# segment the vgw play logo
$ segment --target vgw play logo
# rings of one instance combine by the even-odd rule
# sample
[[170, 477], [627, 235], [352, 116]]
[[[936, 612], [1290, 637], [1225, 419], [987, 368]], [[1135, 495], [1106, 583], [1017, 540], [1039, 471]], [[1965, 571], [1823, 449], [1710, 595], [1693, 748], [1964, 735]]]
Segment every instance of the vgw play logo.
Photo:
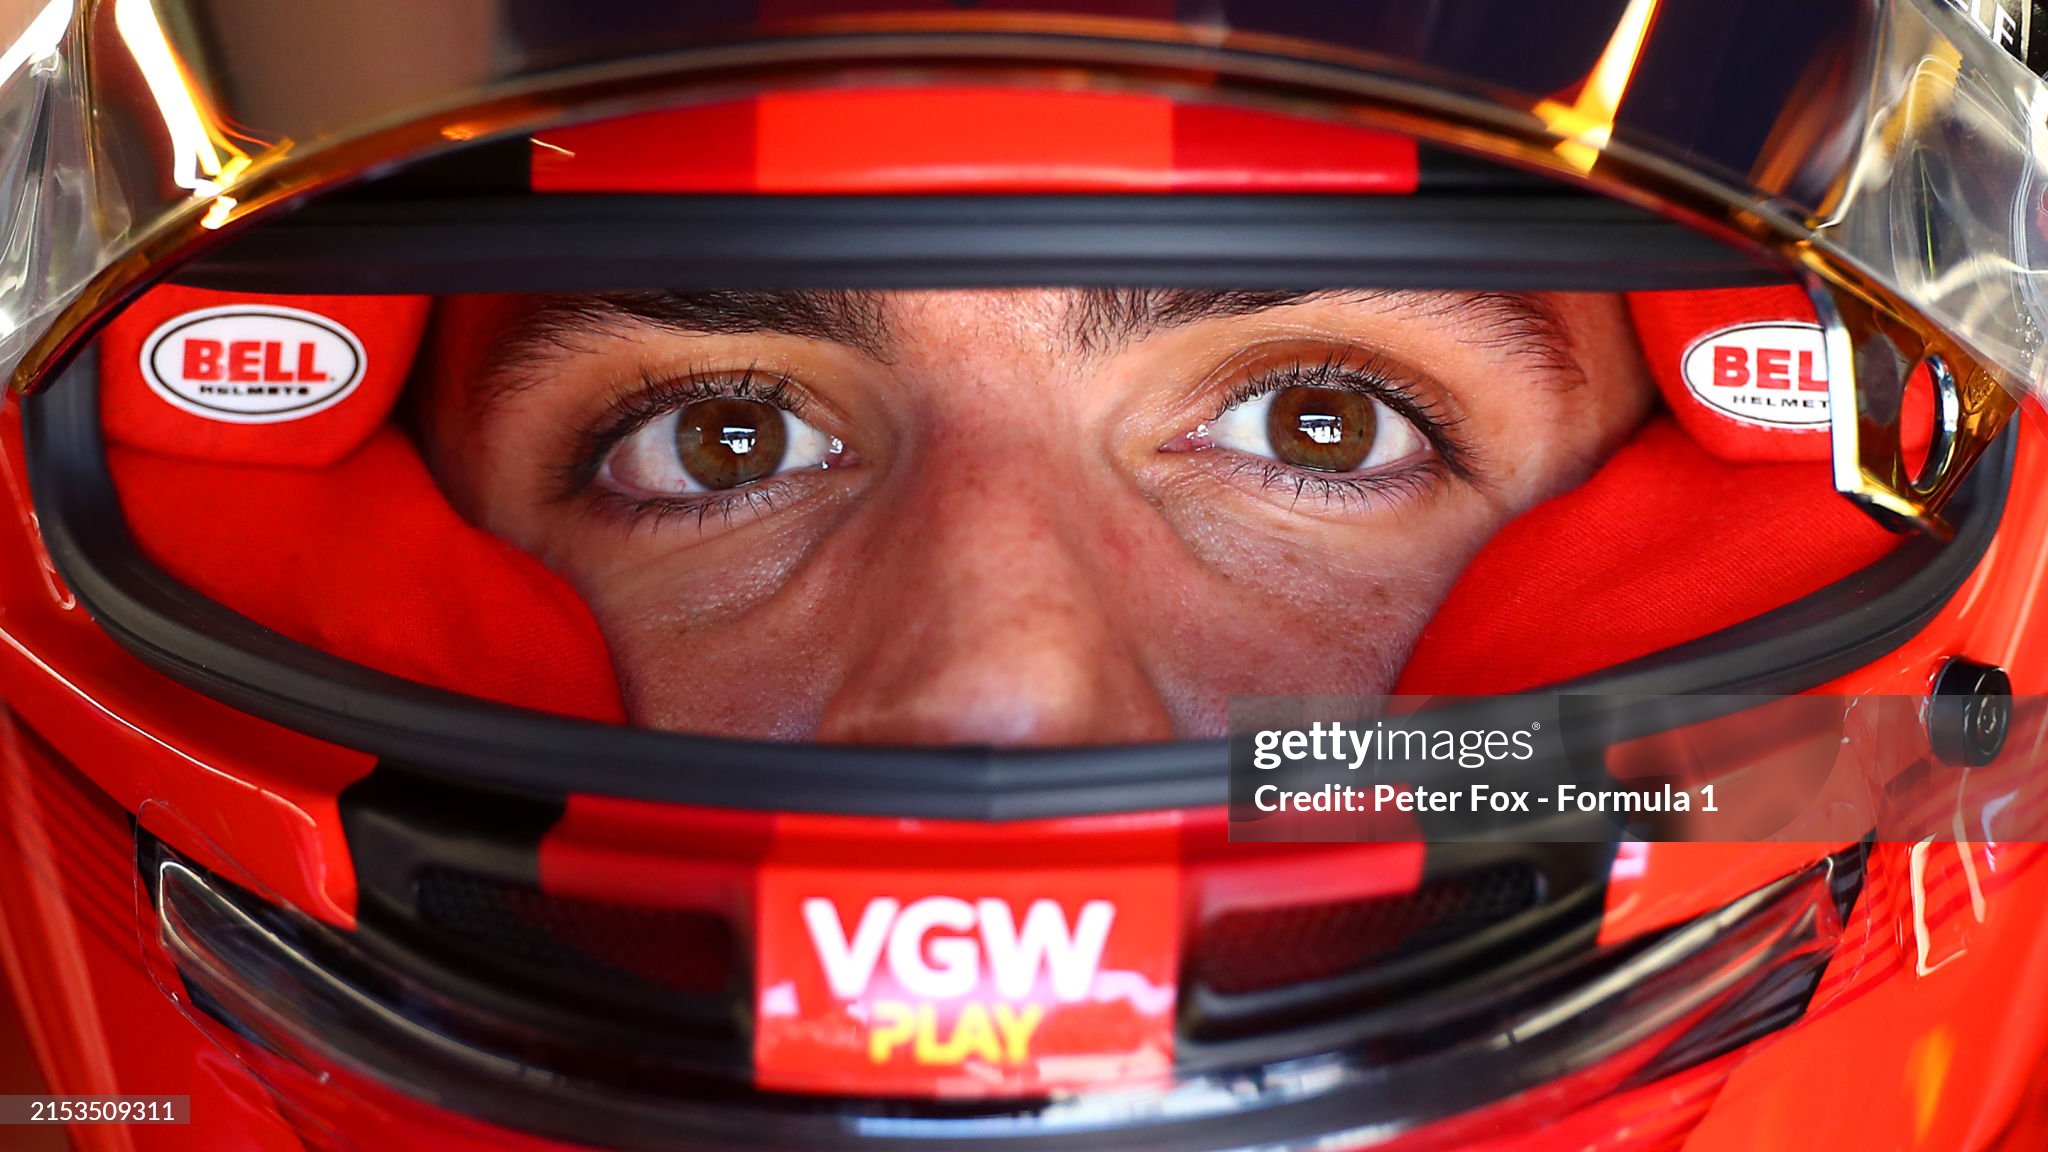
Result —
[[1177, 959], [1176, 880], [1166, 868], [1085, 872], [987, 875], [980, 886], [938, 872], [906, 883], [871, 874], [812, 873], [809, 884], [775, 874], [765, 878], [757, 966], [756, 1068], [762, 1084], [779, 1088], [909, 1094], [971, 1090], [985, 1094], [1024, 1094], [1072, 1084], [1163, 1075], [1171, 1067], [1173, 982]]
[[[1045, 1004], [1032, 1002], [1044, 977], [1053, 1003], [1084, 1001], [1092, 986], [1117, 910], [1108, 900], [1087, 901], [1072, 924], [1058, 902], [1041, 899], [1030, 903], [1020, 928], [1005, 900], [985, 898], [972, 902], [949, 896], [932, 896], [905, 906], [890, 897], [870, 901], [850, 938], [831, 900], [814, 898], [804, 901], [803, 913], [818, 958], [834, 994], [845, 1000], [865, 1000], [886, 948], [889, 975], [908, 998], [874, 1000], [870, 1007], [869, 1057], [880, 1064], [906, 1043], [920, 1064], [957, 1064], [971, 1056], [990, 1063], [1023, 1064], [1030, 1054], [1030, 1041], [1044, 1014]], [[960, 1000], [949, 1037], [938, 1023], [937, 1004]], [[984, 960], [994, 995], [990, 1001], [970, 998], [983, 983]]]

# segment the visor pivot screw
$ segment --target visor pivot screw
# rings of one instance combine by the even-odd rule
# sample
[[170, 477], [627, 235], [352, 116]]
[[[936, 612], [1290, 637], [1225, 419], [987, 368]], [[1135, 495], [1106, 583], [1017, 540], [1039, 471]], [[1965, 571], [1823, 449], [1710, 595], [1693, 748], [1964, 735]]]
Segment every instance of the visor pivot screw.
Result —
[[1936, 756], [1949, 764], [1973, 767], [1988, 765], [1997, 757], [2006, 739], [2011, 715], [2011, 683], [2003, 669], [1960, 658], [1951, 658], [1936, 677], [1927, 713], [1931, 746]]

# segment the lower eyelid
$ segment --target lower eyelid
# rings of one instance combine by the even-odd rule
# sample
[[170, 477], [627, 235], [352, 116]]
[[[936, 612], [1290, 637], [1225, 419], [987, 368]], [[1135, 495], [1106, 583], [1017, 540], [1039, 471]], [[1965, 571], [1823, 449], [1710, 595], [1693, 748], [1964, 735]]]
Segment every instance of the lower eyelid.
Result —
[[1317, 473], [1291, 467], [1272, 459], [1240, 456], [1229, 465], [1234, 475], [1255, 471], [1260, 488], [1291, 493], [1296, 501], [1308, 496], [1339, 507], [1355, 504], [1362, 506], [1385, 505], [1424, 494], [1442, 478], [1443, 468], [1434, 456], [1405, 465], [1352, 474]]
[[615, 489], [597, 489], [593, 494], [596, 509], [619, 522], [629, 531], [658, 529], [674, 521], [696, 521], [700, 528], [714, 516], [727, 525], [745, 511], [765, 513], [775, 510], [779, 502], [799, 495], [794, 490], [820, 474], [824, 470], [808, 468], [770, 477], [743, 487], [717, 491], [706, 490], [662, 496], [641, 496]]

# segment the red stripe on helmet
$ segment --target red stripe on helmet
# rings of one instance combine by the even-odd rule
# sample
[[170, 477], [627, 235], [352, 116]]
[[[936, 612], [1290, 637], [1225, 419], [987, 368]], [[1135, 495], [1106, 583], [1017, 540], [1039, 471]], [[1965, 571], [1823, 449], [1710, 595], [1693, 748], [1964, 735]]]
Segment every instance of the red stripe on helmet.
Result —
[[792, 91], [558, 129], [534, 137], [531, 185], [538, 192], [888, 194], [962, 192], [1269, 191], [1407, 193], [1417, 187], [1417, 146], [1406, 137], [1351, 125], [1238, 108], [1180, 104], [1162, 97], [1110, 92], [965, 87]]
[[695, 106], [590, 123], [535, 135], [531, 152], [531, 186], [536, 192], [695, 193], [752, 191], [756, 181], [756, 104], [749, 100]]
[[758, 178], [761, 191], [887, 193], [939, 190], [1021, 192], [1157, 186], [1167, 178], [1173, 156], [1173, 107], [1163, 99], [1088, 92], [1019, 92], [1001, 89], [923, 90], [776, 93], [761, 99]]
[[1413, 138], [1336, 122], [1312, 120], [1253, 110], [1221, 106], [1183, 105], [1174, 110], [1174, 187], [1182, 190], [1413, 193], [1418, 183], [1418, 148]]

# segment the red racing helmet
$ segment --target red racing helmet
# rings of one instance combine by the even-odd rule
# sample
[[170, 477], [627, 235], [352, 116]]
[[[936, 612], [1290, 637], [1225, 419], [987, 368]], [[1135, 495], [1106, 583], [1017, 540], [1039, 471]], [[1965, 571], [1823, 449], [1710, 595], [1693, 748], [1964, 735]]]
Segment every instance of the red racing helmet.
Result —
[[[1139, 0], [363, 5], [346, 14], [214, 0], [49, 0], [0, 58], [0, 361], [14, 384], [0, 419], [0, 955], [41, 1091], [174, 1102], [185, 1125], [73, 1128], [79, 1148], [1298, 1148], [2037, 1147], [2048, 1016], [2030, 1006], [2045, 867], [2034, 592], [2048, 549], [2034, 383], [2043, 376], [2044, 107], [2027, 6], [1887, 2], [1329, 3]], [[1222, 402], [1147, 462], [1279, 449], [1288, 506], [1393, 443], [1459, 472], [1456, 427], [1489, 434], [1486, 412], [1344, 381], [1400, 373], [1298, 351], [1318, 300], [1484, 328], [1494, 396], [1569, 376], [1555, 419], [1612, 432], [1448, 563], [1390, 568], [1375, 589], [1441, 570], [1391, 657], [1369, 639], [1396, 617], [1313, 580], [1287, 598], [1366, 676], [1254, 693], [1248, 673], [1149, 735], [929, 738], [830, 722], [834, 701], [777, 709], [796, 684], [864, 681], [915, 705], [927, 682], [831, 663], [788, 669], [701, 640], [712, 597], [660, 615], [660, 662], [586, 549], [528, 535], [491, 510], [496, 470], [463, 472], [484, 408], [539, 404], [523, 364], [624, 412], [558, 482], [676, 486], [662, 516], [752, 518], [785, 471], [830, 500], [880, 542], [844, 569], [803, 561], [819, 588], [976, 522], [887, 485], [906, 460], [857, 436], [917, 408], [901, 398], [864, 427], [769, 351], [729, 372], [592, 369], [591, 333], [808, 342], [910, 378], [941, 353], [984, 364], [1011, 294], [1055, 291], [1089, 319], [1074, 347], [1282, 312], [1256, 341], [1216, 327], [1189, 388], [1257, 363], [1284, 382]], [[1357, 740], [1402, 718], [1499, 736], [1374, 779], [1393, 822], [1352, 819], [1341, 780], [1275, 819], [1262, 763], [1329, 706]], [[814, 618], [893, 655], [965, 630], [946, 584], [887, 570], [849, 610]], [[1540, 782], [1535, 810], [1440, 822], [1427, 804]], [[962, 302], [969, 320], [893, 346], [913, 308]], [[677, 721], [649, 683], [668, 676], [723, 702]], [[1072, 511], [1032, 530], [1059, 537], [1108, 481], [1061, 475]], [[1500, 461], [1547, 435], [1529, 420], [1466, 452]], [[1139, 712], [1104, 679], [1084, 679], [1087, 715]], [[1605, 308], [1599, 356], [1576, 318]], [[726, 722], [764, 699], [777, 724]], [[1521, 346], [1575, 350], [1523, 368]]]

